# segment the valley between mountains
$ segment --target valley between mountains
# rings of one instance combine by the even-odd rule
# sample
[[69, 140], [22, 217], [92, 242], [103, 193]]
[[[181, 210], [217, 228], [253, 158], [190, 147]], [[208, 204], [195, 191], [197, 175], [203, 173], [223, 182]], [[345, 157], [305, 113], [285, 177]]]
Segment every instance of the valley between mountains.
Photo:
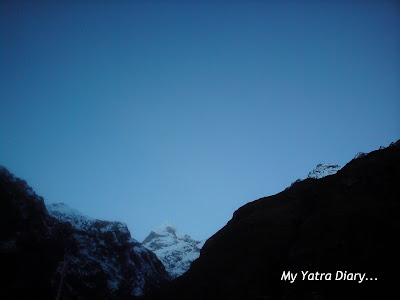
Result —
[[[125, 223], [114, 221], [98, 220], [85, 215], [63, 203], [48, 204], [23, 180], [16, 177], [4, 167], [0, 168], [1, 221], [0, 248], [3, 279], [0, 284], [0, 299], [125, 299], [145, 298], [150, 299], [347, 299], [390, 296], [396, 294], [394, 272], [399, 265], [400, 200], [400, 141], [367, 154], [360, 153], [344, 167], [333, 164], [320, 164], [303, 179], [297, 180], [281, 193], [250, 202], [237, 210], [227, 224], [206, 241], [193, 240], [188, 234], [182, 234], [170, 223], [155, 229], [141, 242], [133, 238]], [[321, 274], [339, 274], [357, 274], [357, 280], [328, 280], [306, 277], [302, 280], [301, 274]], [[296, 280], [286, 280], [294, 274], [300, 274]]]

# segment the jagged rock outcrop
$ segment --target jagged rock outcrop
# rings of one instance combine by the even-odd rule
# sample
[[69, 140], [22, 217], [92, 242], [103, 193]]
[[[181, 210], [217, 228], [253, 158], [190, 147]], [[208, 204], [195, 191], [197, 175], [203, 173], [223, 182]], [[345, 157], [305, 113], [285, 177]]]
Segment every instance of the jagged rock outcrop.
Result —
[[[368, 154], [363, 152], [359, 152], [354, 156], [353, 160], [360, 158], [361, 158], [367, 155]], [[379, 149], [382, 150], [384, 149]]]
[[126, 225], [122, 223], [97, 220], [85, 216], [63, 204], [49, 204], [49, 214], [42, 198], [36, 195], [26, 182], [15, 177], [3, 167], [0, 170], [0, 188], [1, 202], [0, 206], [1, 222], [0, 246], [2, 270], [5, 280], [0, 283], [0, 298], [5, 299], [40, 299], [102, 299], [123, 299], [141, 295], [158, 287], [170, 279], [164, 267], [155, 254], [145, 248], [131, 237]]
[[[170, 286], [155, 294], [153, 299], [371, 299], [395, 298], [398, 294], [396, 271], [400, 263], [399, 259], [400, 245], [398, 235], [400, 228], [400, 143], [398, 142], [385, 149], [375, 151], [351, 161], [334, 175], [316, 179], [309, 178], [294, 184], [291, 188], [272, 196], [256, 200], [245, 205], [236, 211], [228, 224], [205, 242], [199, 258], [193, 262], [189, 270], [172, 282]], [[332, 273], [332, 280], [302, 280], [301, 271]], [[338, 271], [364, 274], [370, 280], [334, 280]], [[283, 271], [290, 271], [299, 275], [293, 283], [282, 279]]]
[[316, 168], [314, 170], [310, 171], [307, 177], [307, 178], [311, 178], [318, 179], [331, 175], [336, 174], [341, 168], [342, 167], [336, 164], [325, 164], [319, 163], [321, 164], [317, 164]]
[[190, 265], [200, 254], [200, 250], [204, 243], [203, 241], [197, 241], [193, 239], [188, 235], [182, 235], [171, 225], [165, 225], [160, 228], [151, 232], [143, 242], [144, 246], [154, 252], [163, 263], [170, 275], [174, 278], [180, 276], [189, 269]]
[[[311, 171], [310, 171], [305, 179], [309, 178], [314, 179], [320, 179], [337, 173], [342, 167], [336, 164], [330, 164], [320, 163]], [[303, 181], [304, 179], [303, 179], [298, 178], [300, 179], [298, 179], [291, 183], [291, 185], [286, 188], [286, 190], [291, 188], [293, 185]]]

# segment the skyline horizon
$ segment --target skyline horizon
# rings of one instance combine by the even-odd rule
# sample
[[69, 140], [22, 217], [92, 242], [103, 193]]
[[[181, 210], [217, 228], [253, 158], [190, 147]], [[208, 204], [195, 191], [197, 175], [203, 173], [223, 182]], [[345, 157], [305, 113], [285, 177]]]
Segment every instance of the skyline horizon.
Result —
[[[149, 236], [151, 232], [155, 232], [164, 228], [168, 227], [172, 227], [178, 233], [184, 235], [189, 235], [193, 239], [199, 241], [205, 241], [221, 229], [224, 225], [216, 231], [207, 237], [198, 238], [193, 236], [190, 232], [186, 232], [179, 228], [174, 224], [168, 220], [163, 221], [153, 228], [152, 227], [146, 236], [138, 238], [135, 234], [135, 231], [130, 226], [128, 222], [121, 221], [117, 219], [113, 220], [109, 219], [102, 219], [94, 217], [88, 213], [88, 214], [82, 212], [76, 209], [67, 203], [61, 202], [48, 202], [44, 197], [44, 202], [46, 206], [53, 204], [64, 204], [73, 209], [78, 211], [82, 216], [105, 221], [117, 222], [121, 222], [127, 225], [128, 229], [131, 233], [131, 237], [141, 243]], [[400, 139], [389, 142], [386, 146], [382, 145], [377, 148], [367, 152], [360, 151], [354, 154], [353, 158], [343, 165], [337, 164], [342, 168], [354, 159], [360, 153], [365, 153], [367, 154], [371, 152], [376, 151], [381, 149], [381, 147], [387, 148], [392, 144], [400, 140]], [[246, 202], [241, 206], [236, 208], [232, 213], [232, 217], [235, 211], [244, 205], [259, 199], [253, 199]], [[7, 168], [6, 166], [0, 165], [10, 171], [14, 176], [23, 180], [25, 179], [20, 177]], [[304, 180], [308, 178], [306, 174], [304, 177], [294, 180], [287, 185], [288, 188], [294, 181], [299, 179]], [[266, 195], [260, 198], [272, 196], [285, 190], [284, 189], [274, 194]], [[322, 164], [335, 164], [337, 163], [331, 162], [322, 162]], [[28, 185], [32, 187], [35, 192], [36, 192], [34, 188], [27, 182]], [[306, 173], [313, 171], [315, 167]]]
[[305, 176], [319, 163], [346, 164], [359, 152], [370, 152], [397, 140], [400, 133], [400, 4], [395, 2], [363, 3], [356, 1], [302, 2], [260, 1], [183, 2], [182, 1], [125, 1], [114, 3], [2, 1], [0, 7], [0, 73], [0, 164], [28, 182], [48, 203], [64, 203], [93, 218], [126, 222], [137, 241], [142, 239], [167, 219], [181, 231], [198, 240], [210, 237], [230, 220], [234, 211], [246, 203], [281, 192], [294, 181]]

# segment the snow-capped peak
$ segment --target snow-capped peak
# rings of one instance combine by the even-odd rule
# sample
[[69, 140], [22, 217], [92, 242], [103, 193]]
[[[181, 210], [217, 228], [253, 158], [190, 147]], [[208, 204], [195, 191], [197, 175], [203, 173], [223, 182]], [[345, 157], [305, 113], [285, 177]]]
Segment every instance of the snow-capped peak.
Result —
[[171, 234], [176, 237], [180, 236], [180, 235], [177, 230], [175, 226], [168, 222], [166, 222], [160, 226], [152, 231], [156, 233], [157, 234], [162, 235], [166, 235]]
[[186, 234], [182, 236], [173, 225], [166, 223], [151, 232], [147, 238], [143, 241], [143, 245], [148, 249], [154, 252], [163, 263], [166, 269], [172, 277], [177, 277], [181, 275], [189, 269], [191, 262], [198, 258], [200, 254], [200, 250], [204, 243], [203, 241], [196, 241]]
[[317, 165], [315, 169], [310, 172], [309, 173], [307, 177], [307, 178], [311, 178], [318, 179], [322, 178], [326, 176], [332, 175], [338, 172], [342, 167], [336, 164], [323, 164], [321, 163]]

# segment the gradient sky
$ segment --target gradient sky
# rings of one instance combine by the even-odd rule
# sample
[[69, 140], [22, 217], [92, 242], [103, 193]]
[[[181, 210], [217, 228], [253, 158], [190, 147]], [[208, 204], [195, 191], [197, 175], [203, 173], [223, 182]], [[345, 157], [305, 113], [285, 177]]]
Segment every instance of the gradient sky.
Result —
[[279, 192], [297, 178], [304, 177], [320, 162], [346, 164], [358, 151], [369, 152], [400, 138], [400, 5], [394, 1], [342, 1], [312, 2], [234, 1], [230, 3], [221, 1], [117, 1], [96, 3], [92, 1], [60, 1], [57, 5], [43, 1], [2, 1], [0, 18], [1, 100], [0, 112], [1, 124], [0, 164], [28, 182], [47, 203], [63, 202], [92, 217], [127, 222], [134, 238], [141, 241], [154, 228], [167, 221], [197, 239], [207, 238], [224, 226], [237, 208], [250, 201]]

